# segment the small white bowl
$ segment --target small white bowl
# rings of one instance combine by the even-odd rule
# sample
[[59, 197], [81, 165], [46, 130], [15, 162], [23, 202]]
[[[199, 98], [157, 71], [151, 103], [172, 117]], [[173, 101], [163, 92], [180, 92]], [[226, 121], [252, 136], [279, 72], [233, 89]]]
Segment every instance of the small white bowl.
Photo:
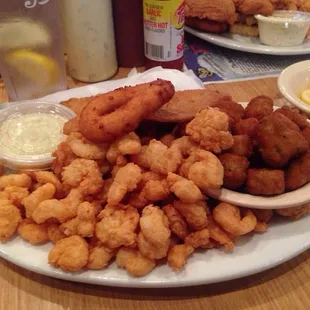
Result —
[[297, 46], [303, 43], [310, 25], [310, 15], [309, 13], [294, 11], [287, 11], [276, 11], [270, 16], [266, 16], [258, 14], [254, 16], [258, 21], [259, 34], [261, 42], [266, 45], [273, 46], [284, 47]]
[[[30, 101], [16, 102], [8, 104], [6, 108], [0, 110], [0, 128], [5, 121], [13, 116], [26, 115], [32, 113], [41, 113], [61, 116], [65, 119], [68, 120], [76, 116], [74, 112], [68, 108], [62, 105], [51, 102], [39, 101]], [[0, 150], [0, 163], [6, 167], [15, 170], [41, 170], [50, 168], [54, 159], [50, 153], [45, 154], [29, 155], [21, 157], [18, 157], [18, 155], [13, 155], [7, 152], [5, 148]]]
[[310, 105], [307, 104], [300, 99], [300, 96], [303, 91], [310, 88], [310, 60], [306, 60], [308, 61], [303, 61], [290, 66], [283, 70], [278, 79], [278, 87], [281, 93], [285, 99], [307, 114], [310, 117]]

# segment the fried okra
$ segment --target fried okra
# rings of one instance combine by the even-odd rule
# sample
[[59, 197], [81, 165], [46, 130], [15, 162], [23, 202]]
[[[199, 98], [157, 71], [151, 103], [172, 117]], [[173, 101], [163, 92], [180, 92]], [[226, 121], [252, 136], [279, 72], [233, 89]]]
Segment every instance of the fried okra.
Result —
[[273, 100], [270, 98], [266, 96], [257, 96], [250, 101], [245, 109], [245, 118], [255, 118], [258, 120], [260, 120], [267, 116], [271, 115], [273, 112]]

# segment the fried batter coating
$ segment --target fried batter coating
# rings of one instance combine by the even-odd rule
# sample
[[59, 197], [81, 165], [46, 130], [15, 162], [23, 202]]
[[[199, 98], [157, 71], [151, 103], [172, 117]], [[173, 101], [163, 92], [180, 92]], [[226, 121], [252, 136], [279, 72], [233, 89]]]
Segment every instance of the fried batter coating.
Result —
[[0, 177], [0, 190], [4, 190], [6, 187], [11, 186], [23, 187], [28, 189], [31, 188], [32, 182], [31, 178], [26, 174], [22, 173], [23, 174], [15, 174], [5, 175]]
[[49, 219], [55, 218], [61, 223], [65, 222], [70, 219], [75, 217], [77, 214], [77, 206], [83, 202], [83, 197], [78, 189], [72, 189], [67, 197], [61, 200], [54, 199], [50, 199], [42, 201], [35, 209], [32, 214], [32, 218], [37, 224], [41, 224]]
[[276, 209], [275, 212], [282, 216], [289, 217], [295, 220], [307, 214], [310, 214], [310, 203], [299, 206], [282, 209]]
[[170, 147], [175, 139], [175, 136], [171, 134], [166, 134], [160, 138], [160, 142], [161, 142], [168, 147]]
[[50, 183], [54, 185], [56, 189], [56, 193], [57, 198], [63, 198], [65, 193], [62, 185], [60, 181], [55, 174], [49, 171], [36, 171], [35, 173], [34, 171], [36, 181], [41, 185], [48, 183]]
[[233, 205], [228, 204], [223, 202], [216, 206], [212, 213], [214, 220], [224, 229], [230, 233], [235, 236], [243, 235], [253, 231], [257, 224], [257, 220], [252, 211], [248, 210], [244, 210], [244, 215], [241, 219], [241, 213], [239, 208]]
[[56, 267], [60, 267], [62, 270], [72, 272], [80, 270], [88, 264], [89, 251], [87, 242], [82, 237], [78, 236], [72, 236], [67, 238], [59, 240], [50, 251], [48, 257], [48, 263]]
[[180, 149], [176, 146], [172, 146], [169, 148], [165, 145], [159, 141], [154, 139], [150, 141], [150, 142], [147, 148], [146, 153], [149, 165], [151, 171], [166, 175], [170, 172], [175, 172], [178, 168], [182, 160], [182, 155]]
[[60, 179], [63, 168], [64, 167], [68, 166], [73, 160], [77, 158], [77, 157], [73, 152], [69, 144], [65, 141], [58, 145], [57, 150], [52, 153], [52, 154], [55, 158], [53, 162], [52, 167], [53, 171], [58, 178]]
[[42, 201], [48, 200], [53, 198], [56, 191], [56, 189], [54, 185], [50, 183], [46, 183], [34, 191], [28, 196], [23, 199], [22, 202], [25, 208], [27, 218], [31, 218], [33, 213]]
[[86, 267], [89, 269], [93, 270], [97, 270], [105, 268], [114, 256], [114, 252], [108, 248], [101, 245], [96, 245], [95, 247], [91, 247], [90, 249], [88, 262]]
[[49, 240], [53, 242], [54, 244], [58, 241], [67, 237], [60, 229], [60, 225], [56, 224], [50, 224], [49, 226], [48, 224], [47, 232]]
[[142, 277], [146, 275], [152, 271], [155, 268], [156, 264], [155, 260], [146, 257], [141, 254], [138, 250], [126, 247], [122, 247], [118, 252], [116, 256], [116, 262], [119, 267], [124, 268], [125, 268], [130, 275], [137, 277]]
[[232, 25], [230, 25], [229, 32], [235, 34], [252, 37], [259, 37], [259, 30], [257, 26], [255, 25], [250, 25], [244, 24], [236, 23]]
[[259, 122], [256, 118], [247, 118], [235, 123], [233, 127], [233, 131], [234, 135], [248, 135], [249, 137], [253, 137], [255, 133], [256, 128]]
[[78, 235], [82, 237], [93, 237], [96, 221], [96, 211], [94, 207], [88, 202], [82, 202], [77, 208], [77, 216], [69, 221], [65, 222], [60, 225], [60, 230], [67, 236]]
[[147, 145], [143, 145], [141, 148], [140, 152], [137, 154], [131, 155], [130, 158], [132, 162], [136, 164], [142, 168], [148, 169], [150, 167], [148, 159], [148, 155], [147, 151], [148, 147]]
[[207, 205], [205, 201], [202, 201], [191, 204], [184, 203], [180, 201], [174, 201], [173, 205], [175, 209], [181, 213], [181, 214], [186, 220], [191, 229], [196, 230], [201, 230], [206, 227], [208, 223], [207, 215], [208, 211], [209, 213]]
[[180, 270], [186, 263], [188, 256], [189, 256], [194, 252], [194, 248], [191, 245], [187, 244], [179, 244], [181, 245], [176, 245], [172, 246], [168, 253], [168, 257], [167, 258], [168, 262], [173, 269], [176, 270]]
[[270, 15], [274, 12], [274, 8], [270, 0], [233, 0], [235, 4], [236, 8], [237, 11], [243, 14], [248, 15], [260, 14], [265, 15]]
[[197, 29], [202, 30], [206, 32], [217, 33], [221, 33], [226, 32], [228, 28], [228, 24], [226, 23], [213, 21], [208, 19], [202, 19], [195, 17], [186, 17], [185, 22], [187, 26]]
[[308, 143], [302, 135], [300, 130], [297, 125], [281, 113], [273, 113], [272, 115], [264, 118], [257, 127], [255, 137], [260, 152], [265, 162], [272, 167], [277, 168], [283, 168], [292, 158], [305, 152], [309, 147]]
[[285, 191], [285, 185], [284, 170], [268, 169], [262, 168], [264, 169], [248, 169], [248, 175], [246, 185], [247, 192], [254, 195], [262, 195], [267, 196], [281, 194]]
[[100, 213], [98, 217], [101, 221], [96, 224], [95, 231], [96, 236], [102, 243], [102, 244], [111, 249], [114, 249], [124, 245], [125, 246], [131, 246], [135, 245], [136, 241], [136, 231], [139, 221], [139, 215], [138, 210], [130, 206], [106, 206], [106, 208]]
[[229, 149], [233, 144], [233, 139], [229, 131], [228, 132], [229, 127], [228, 116], [217, 108], [209, 108], [199, 112], [193, 120], [187, 125], [186, 130], [186, 134], [190, 136], [195, 142], [199, 143], [201, 147], [208, 151], [216, 153], [220, 153], [224, 150]]
[[188, 136], [183, 136], [177, 139], [176, 139], [172, 142], [172, 146], [177, 146], [180, 150], [183, 156], [187, 156], [188, 155], [193, 151], [199, 148], [199, 145], [195, 142]]
[[202, 230], [190, 233], [185, 239], [185, 244], [188, 244], [195, 248], [208, 248], [210, 244], [210, 233], [207, 227]]
[[173, 192], [182, 202], [189, 203], [193, 203], [197, 201], [199, 201], [203, 199], [203, 195], [197, 185], [192, 181], [186, 179], [176, 174], [172, 173], [168, 173], [167, 180], [171, 192]]
[[226, 231], [216, 222], [212, 216], [208, 216], [208, 225], [207, 227], [209, 231], [211, 240], [214, 240], [219, 243], [219, 244], [224, 246], [227, 251], [231, 251], [234, 247], [234, 244], [232, 236]]
[[269, 97], [262, 95], [254, 98], [249, 102], [245, 109], [245, 118], [255, 118], [259, 120], [259, 121], [265, 117], [270, 116], [273, 112], [273, 104], [274, 106], [273, 100]]
[[310, 182], [310, 151], [307, 152], [307, 153], [300, 157], [292, 161], [289, 165], [289, 166], [285, 172], [285, 186], [287, 190], [291, 191], [301, 187], [309, 182]]
[[281, 113], [287, 117], [293, 122], [301, 129], [299, 130], [303, 130], [308, 127], [309, 127], [309, 123], [307, 120], [307, 115], [302, 112], [297, 108], [293, 108], [288, 106], [283, 106], [275, 111], [275, 113]]
[[154, 112], [171, 100], [174, 94], [174, 87], [171, 82], [158, 79], [159, 80], [131, 87], [124, 87], [98, 96], [91, 100], [81, 112], [79, 124], [80, 130], [84, 137], [91, 141], [96, 143], [111, 142], [127, 133], [131, 132], [137, 128], [142, 119]]
[[122, 155], [130, 155], [137, 154], [140, 152], [141, 148], [141, 141], [139, 137], [133, 132], [127, 134], [122, 137], [117, 141], [117, 145], [118, 149]]
[[183, 177], [187, 178], [192, 181], [202, 190], [206, 190], [209, 188], [219, 188], [223, 183], [224, 169], [219, 159], [215, 155], [210, 152], [202, 150], [198, 150], [191, 153], [189, 157], [184, 161], [180, 168], [179, 172]]
[[0, 206], [0, 242], [7, 242], [15, 233], [19, 224], [19, 223], [22, 219], [19, 209], [15, 206], [9, 201], [2, 200]]
[[18, 207], [21, 207], [23, 199], [27, 197], [29, 194], [29, 192], [27, 188], [14, 186], [8, 186], [3, 190], [5, 191], [0, 192], [0, 200], [5, 199], [6, 199], [12, 202], [12, 204]]
[[81, 159], [80, 158], [72, 161], [68, 166], [63, 168], [62, 176], [63, 186], [70, 188], [78, 188], [82, 193], [86, 195], [95, 194], [99, 192], [102, 188], [103, 184], [102, 176], [99, 168], [97, 163], [93, 160]]
[[48, 234], [48, 224], [44, 223], [45, 224], [37, 224], [30, 219], [23, 219], [20, 223], [18, 228], [18, 232], [19, 236], [28, 242], [35, 245], [38, 244], [46, 243], [46, 242], [50, 241]]
[[234, 142], [233, 146], [227, 151], [230, 153], [241, 156], [249, 157], [252, 155], [253, 151], [253, 145], [252, 141], [248, 135], [244, 134], [240, 135], [234, 135], [233, 138]]
[[302, 134], [307, 141], [310, 147], [310, 127], [306, 127], [302, 132]]
[[165, 206], [162, 209], [167, 217], [169, 222], [169, 227], [172, 232], [173, 233], [178, 237], [183, 240], [184, 240], [187, 235], [189, 234], [189, 230], [188, 225], [186, 221], [180, 213], [173, 205], [170, 204]]
[[141, 231], [138, 235], [137, 242], [138, 247], [142, 255], [147, 257], [151, 259], [160, 259], [166, 257], [169, 248], [171, 232], [169, 228], [169, 223], [168, 219], [162, 210], [155, 206], [149, 205], [143, 209], [141, 218], [140, 219], [140, 227]]
[[220, 4], [217, 0], [204, 1], [187, 0], [185, 4], [185, 17], [198, 17], [199, 19], [203, 19], [207, 18], [214, 21], [221, 22], [228, 22], [232, 17], [235, 13], [235, 8], [234, 4], [232, 0], [222, 0]]
[[108, 144], [94, 144], [89, 141], [82, 136], [82, 134], [76, 132], [72, 132], [67, 138], [69, 146], [70, 146], [72, 151], [76, 156], [84, 159], [95, 160], [104, 159], [108, 148]]
[[224, 181], [223, 186], [230, 189], [237, 189], [241, 187], [246, 182], [247, 176], [247, 171], [249, 167], [250, 164], [246, 157], [240, 156], [234, 154], [228, 153], [226, 153], [219, 156], [220, 161], [224, 168]]
[[127, 192], [131, 192], [136, 188], [138, 183], [142, 180], [142, 172], [140, 167], [133, 163], [130, 163], [125, 166], [119, 169], [110, 188], [109, 188], [107, 200], [109, 205], [117, 205], [123, 199]]
[[224, 101], [220, 101], [213, 106], [214, 107], [218, 108], [221, 111], [227, 114], [232, 123], [234, 123], [240, 121], [244, 116], [244, 109], [242, 105], [235, 102], [231, 100], [222, 100]]

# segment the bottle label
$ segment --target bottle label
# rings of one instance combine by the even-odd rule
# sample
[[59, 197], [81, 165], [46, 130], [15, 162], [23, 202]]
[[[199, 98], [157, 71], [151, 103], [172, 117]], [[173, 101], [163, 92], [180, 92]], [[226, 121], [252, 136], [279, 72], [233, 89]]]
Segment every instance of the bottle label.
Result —
[[144, 0], [144, 25], [145, 47], [145, 54], [147, 58], [156, 61], [173, 61], [183, 57], [184, 37], [184, 11], [185, 5], [184, 0], [173, 0], [169, 1], [163, 0]]

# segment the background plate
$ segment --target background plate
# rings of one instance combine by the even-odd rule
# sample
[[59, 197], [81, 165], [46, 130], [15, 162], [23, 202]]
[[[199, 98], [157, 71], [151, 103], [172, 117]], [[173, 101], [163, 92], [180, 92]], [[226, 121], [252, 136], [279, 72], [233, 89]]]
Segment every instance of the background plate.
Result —
[[259, 38], [247, 37], [228, 33], [219, 35], [220, 34], [215, 34], [203, 32], [186, 26], [185, 29], [188, 32], [206, 41], [222, 47], [247, 52], [260, 54], [277, 55], [302, 55], [310, 53], [310, 39], [308, 39], [301, 45], [293, 47], [276, 47], [268, 46], [261, 44]]

